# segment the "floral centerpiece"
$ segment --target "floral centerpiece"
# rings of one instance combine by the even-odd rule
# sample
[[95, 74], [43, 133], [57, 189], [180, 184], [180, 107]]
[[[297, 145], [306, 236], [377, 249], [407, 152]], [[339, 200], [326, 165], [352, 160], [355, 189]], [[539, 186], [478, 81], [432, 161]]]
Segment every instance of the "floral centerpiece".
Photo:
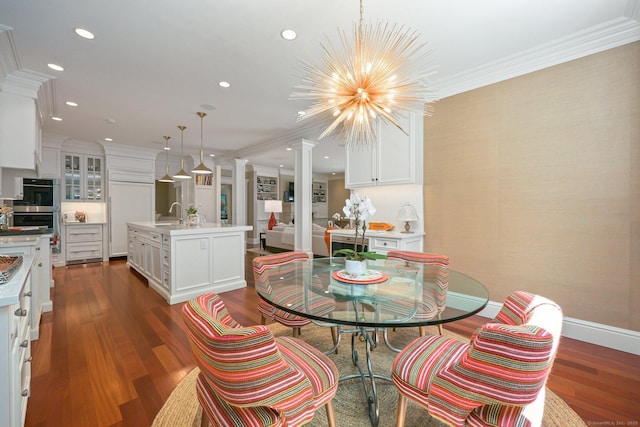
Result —
[[[357, 193], [352, 193], [350, 199], [346, 199], [343, 211], [346, 217], [352, 220], [355, 228], [355, 237], [353, 249], [346, 248], [334, 251], [332, 255], [344, 255], [346, 260], [345, 266], [348, 272], [366, 271], [365, 259], [385, 259], [384, 255], [363, 251], [358, 251], [358, 244], [364, 249], [365, 236], [367, 227], [365, 221], [377, 211], [368, 197], [361, 198]], [[349, 262], [350, 261], [359, 262], [359, 266]], [[363, 231], [359, 234], [360, 228]]]

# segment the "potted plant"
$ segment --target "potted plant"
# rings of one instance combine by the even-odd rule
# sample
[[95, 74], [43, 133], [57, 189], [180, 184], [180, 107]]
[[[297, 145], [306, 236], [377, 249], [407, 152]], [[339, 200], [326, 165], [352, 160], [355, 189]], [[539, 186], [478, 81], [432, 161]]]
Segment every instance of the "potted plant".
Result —
[[[350, 274], [362, 274], [366, 272], [366, 259], [382, 259], [387, 258], [383, 255], [374, 253], [375, 252], [358, 251], [358, 244], [360, 241], [360, 246], [364, 248], [367, 218], [375, 213], [376, 209], [368, 197], [361, 198], [357, 193], [352, 193], [350, 199], [346, 199], [343, 211], [346, 217], [352, 220], [355, 227], [354, 249], [347, 248], [334, 251], [332, 256], [341, 255], [345, 255], [345, 270]], [[360, 227], [363, 231], [359, 237]]]
[[199, 220], [198, 211], [198, 207], [194, 206], [193, 202], [192, 204], [189, 204], [186, 210], [186, 211], [188, 218], [189, 224], [198, 224]]

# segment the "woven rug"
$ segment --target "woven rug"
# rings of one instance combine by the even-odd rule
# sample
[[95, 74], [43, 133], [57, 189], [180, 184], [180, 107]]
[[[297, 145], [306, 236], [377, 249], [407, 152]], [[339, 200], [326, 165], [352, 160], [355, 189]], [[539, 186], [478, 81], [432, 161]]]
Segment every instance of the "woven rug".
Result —
[[[197, 367], [181, 381], [165, 403], [154, 420], [153, 427], [200, 427], [201, 410], [197, 400], [195, 390], [195, 382], [198, 372]], [[337, 425], [346, 427], [370, 425], [366, 400], [360, 380], [354, 379], [340, 382], [334, 402]], [[543, 426], [551, 427], [561, 427], [586, 426], [579, 416], [557, 395], [547, 388]], [[380, 427], [395, 426], [398, 393], [392, 383], [382, 380], [376, 380], [380, 403]], [[406, 416], [405, 427], [441, 427], [445, 424], [429, 416], [425, 408], [409, 401]], [[339, 354], [330, 354], [337, 366], [341, 376], [357, 372], [357, 368], [353, 365], [351, 357], [351, 334], [343, 334]], [[329, 329], [312, 325], [303, 327], [301, 338], [325, 352], [331, 345], [331, 335]], [[372, 351], [373, 373], [389, 376], [395, 354], [382, 343]], [[417, 328], [401, 328], [389, 333], [390, 341], [395, 347], [400, 347], [414, 339], [418, 336]], [[325, 409], [321, 408], [317, 411], [313, 420], [307, 426], [316, 427], [327, 426]], [[275, 335], [291, 335], [291, 330], [277, 323], [269, 326]], [[362, 364], [365, 355], [364, 344], [356, 339], [356, 348], [359, 352]], [[445, 334], [466, 341], [468, 340], [445, 330]]]

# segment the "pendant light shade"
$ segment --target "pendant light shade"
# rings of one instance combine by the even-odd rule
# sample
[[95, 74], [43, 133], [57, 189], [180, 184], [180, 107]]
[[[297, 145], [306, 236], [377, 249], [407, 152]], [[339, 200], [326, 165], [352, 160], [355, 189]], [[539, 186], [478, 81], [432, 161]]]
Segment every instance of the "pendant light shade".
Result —
[[162, 182], [170, 183], [175, 182], [173, 178], [169, 175], [169, 164], [168, 166], [169, 158], [169, 147], [168, 143], [169, 143], [170, 136], [164, 136], [165, 141], [165, 145], [164, 150], [166, 154], [165, 173], [165, 175], [157, 181]]
[[173, 178], [178, 179], [190, 179], [191, 175], [187, 173], [184, 169], [184, 163], [183, 142], [183, 132], [185, 128], [186, 130], [186, 126], [178, 126], [181, 132], [181, 169], [177, 173], [173, 175]]
[[207, 114], [203, 112], [197, 112], [197, 114], [200, 118], [201, 124], [201, 137], [200, 160], [200, 164], [193, 169], [192, 168], [192, 173], [197, 174], [213, 174], [212, 170], [204, 165], [203, 142], [203, 119]]

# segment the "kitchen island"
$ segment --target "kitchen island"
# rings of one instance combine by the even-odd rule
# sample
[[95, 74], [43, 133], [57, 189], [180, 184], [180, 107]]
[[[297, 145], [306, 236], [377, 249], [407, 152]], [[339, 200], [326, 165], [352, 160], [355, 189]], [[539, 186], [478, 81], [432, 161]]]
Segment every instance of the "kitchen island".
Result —
[[218, 293], [246, 287], [245, 272], [245, 254], [246, 232], [252, 230], [252, 226], [230, 225], [211, 223], [192, 225], [146, 222], [131, 222], [127, 224], [128, 240], [128, 265], [147, 279], [150, 286], [159, 293], [171, 304], [179, 303], [206, 292], [214, 292]]

